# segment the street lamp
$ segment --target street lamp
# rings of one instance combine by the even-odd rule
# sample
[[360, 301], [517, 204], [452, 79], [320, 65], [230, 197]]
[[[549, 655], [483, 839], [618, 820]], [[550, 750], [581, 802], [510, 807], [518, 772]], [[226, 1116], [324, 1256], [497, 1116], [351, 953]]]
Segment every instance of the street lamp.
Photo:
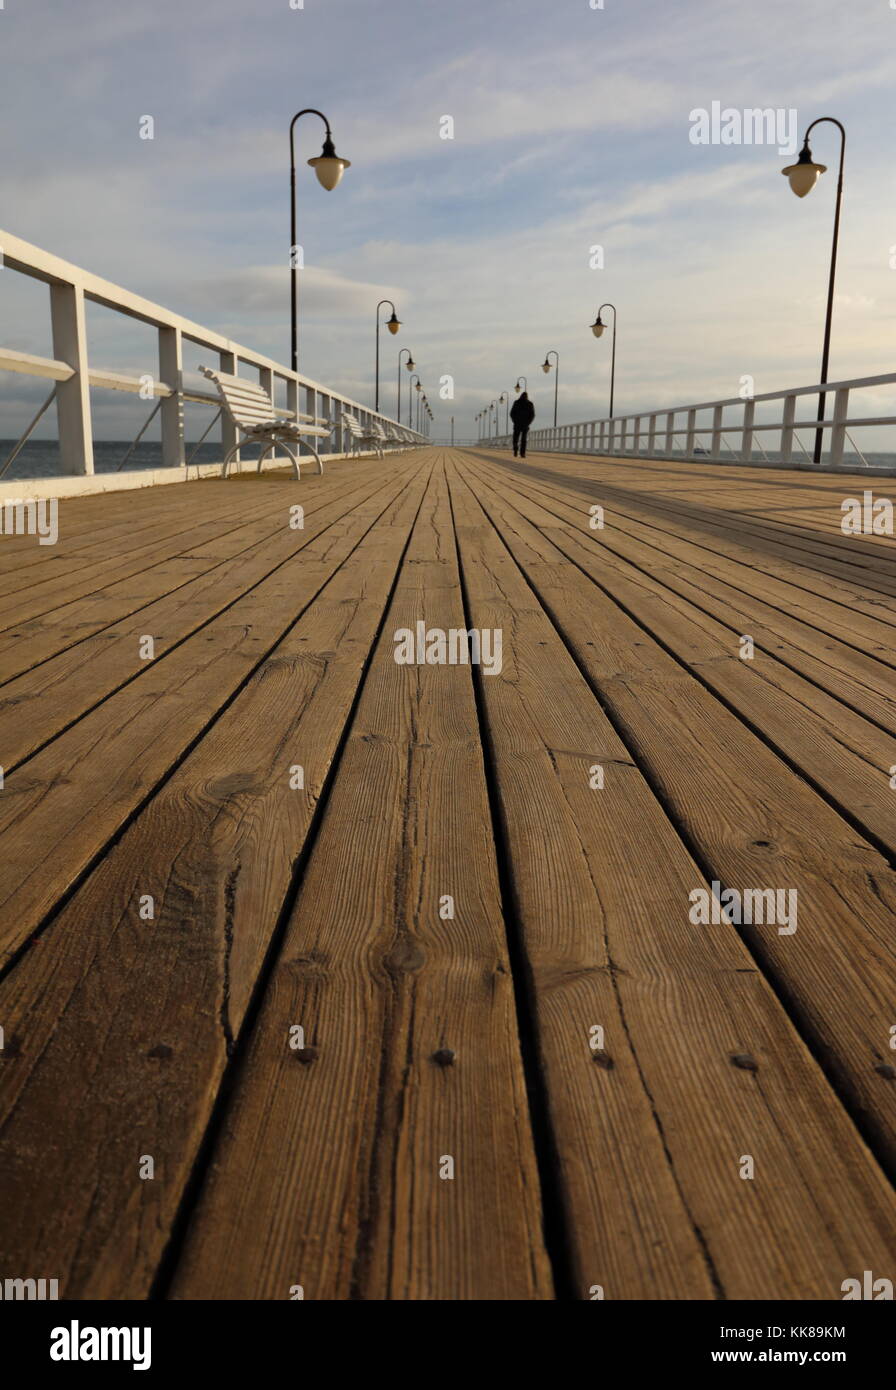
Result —
[[609, 415], [612, 419], [614, 411], [615, 358], [616, 342], [617, 312], [615, 306], [609, 303], [600, 305], [595, 321], [591, 326], [594, 336], [598, 338], [602, 336], [605, 326], [601, 318], [601, 310], [606, 307], [613, 310], [614, 315], [612, 345], [611, 364], [610, 401]]
[[[401, 419], [401, 376], [400, 374], [403, 354], [408, 353], [408, 359], [405, 365], [408, 372], [413, 372], [416, 367], [409, 349], [403, 347], [398, 354], [397, 402], [397, 421], [400, 425]], [[410, 421], [410, 381], [409, 383], [409, 423]]]
[[559, 373], [559, 355], [556, 350], [548, 350], [542, 369], [546, 375], [551, 371], [551, 364], [549, 360], [552, 353], [555, 358], [556, 371], [555, 374], [555, 389], [554, 412], [553, 424], [555, 428], [557, 424], [557, 408]]
[[498, 401], [493, 399], [489, 406], [489, 412], [494, 411], [495, 423], [495, 438], [498, 438], [499, 428], [499, 416]]
[[520, 381], [525, 382], [525, 387], [524, 389], [528, 390], [528, 384], [526, 375], [521, 375], [517, 380], [514, 390], [517, 395], [520, 391]]
[[419, 394], [422, 390], [422, 387], [419, 376], [415, 371], [409, 380], [408, 393], [409, 397], [408, 414], [408, 423], [410, 428], [414, 429], [413, 397], [410, 395], [412, 385]]
[[[839, 120], [829, 117], [815, 119], [807, 128], [802, 149], [796, 164], [783, 168], [782, 173], [788, 177], [792, 191], [800, 198], [805, 197], [814, 186], [820, 174], [826, 171], [826, 166], [814, 162], [809, 146], [809, 136], [813, 128], [820, 123], [831, 123], [837, 127], [841, 135], [839, 165], [836, 195], [825, 326], [820, 382], [827, 383], [835, 279], [842, 197], [846, 133], [844, 127]], [[823, 430], [820, 426], [816, 431], [814, 458], [816, 464], [821, 462], [823, 442]], [[820, 392], [816, 420], [823, 422], [825, 407], [825, 392]]]
[[298, 292], [296, 259], [297, 247], [295, 139], [295, 125], [301, 117], [309, 113], [318, 116], [324, 123], [326, 132], [321, 155], [308, 160], [308, 164], [314, 169], [319, 182], [326, 190], [331, 191], [338, 185], [345, 169], [350, 168], [350, 162], [340, 157], [336, 153], [328, 120], [321, 112], [313, 108], [306, 108], [295, 115], [290, 125], [290, 202], [291, 224], [290, 258], [291, 272], [291, 350], [292, 370], [297, 373], [298, 359]]
[[509, 399], [510, 391], [506, 392], [503, 392], [499, 398], [499, 403], [505, 403], [506, 408], [505, 415], [505, 434], [509, 433]]
[[392, 314], [386, 325], [392, 335], [396, 335], [402, 322], [397, 318], [394, 304], [390, 299], [384, 299], [378, 303], [376, 311], [376, 356], [375, 379], [375, 411], [379, 413], [379, 348], [380, 308], [385, 304], [389, 304], [392, 309]]

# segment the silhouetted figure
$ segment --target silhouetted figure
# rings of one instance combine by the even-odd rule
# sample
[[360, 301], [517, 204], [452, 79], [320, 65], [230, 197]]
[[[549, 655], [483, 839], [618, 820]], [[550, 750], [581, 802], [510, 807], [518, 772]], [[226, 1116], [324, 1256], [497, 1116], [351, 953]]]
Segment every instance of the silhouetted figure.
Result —
[[534, 406], [528, 395], [527, 391], [523, 391], [510, 410], [510, 417], [513, 423], [513, 454], [525, 458], [528, 431], [535, 414]]

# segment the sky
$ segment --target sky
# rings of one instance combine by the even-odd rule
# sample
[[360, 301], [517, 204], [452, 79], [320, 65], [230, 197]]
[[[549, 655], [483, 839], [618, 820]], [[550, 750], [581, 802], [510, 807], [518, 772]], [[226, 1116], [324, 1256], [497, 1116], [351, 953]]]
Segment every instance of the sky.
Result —
[[[602, 0], [444, 0], [220, 0], [0, 0], [0, 227], [286, 364], [289, 354], [289, 121], [304, 106], [328, 116], [339, 153], [353, 162], [336, 191], [323, 191], [304, 161], [320, 152], [322, 126], [311, 116], [298, 123], [298, 226], [306, 267], [301, 279], [301, 367], [309, 376], [372, 405], [375, 304], [390, 296], [404, 325], [397, 339], [382, 333], [382, 406], [394, 414], [397, 350], [410, 347], [435, 414], [434, 435], [474, 433], [474, 415], [526, 374], [540, 425], [552, 418], [554, 379], [539, 369], [548, 349], [559, 353], [559, 418], [567, 422], [602, 417], [608, 410], [610, 334], [596, 341], [588, 327], [604, 301], [618, 307], [616, 414], [735, 396], [747, 374], [757, 393], [814, 383], [819, 373], [839, 138], [831, 124], [813, 131], [814, 157], [830, 167], [808, 198], [796, 200], [779, 170], [793, 160], [774, 143], [694, 144], [695, 110], [774, 108], [799, 144], [808, 121], [831, 114], [847, 126], [846, 173], [830, 378], [843, 379], [895, 371], [896, 203], [892, 136], [896, 49], [896, 0]], [[52, 356], [47, 289], [6, 270], [0, 274], [0, 343]], [[106, 310], [90, 309], [91, 362], [121, 371], [154, 370], [153, 335]], [[44, 382], [0, 372], [0, 437], [16, 436], [46, 392]], [[94, 392], [96, 437], [125, 438], [146, 414], [143, 402], [118, 393]], [[896, 413], [896, 390], [869, 393], [869, 414]], [[453, 379], [454, 400], [439, 399], [444, 376]], [[145, 115], [153, 116], [154, 139], [139, 138]], [[446, 115], [453, 119], [454, 139], [440, 138]]]

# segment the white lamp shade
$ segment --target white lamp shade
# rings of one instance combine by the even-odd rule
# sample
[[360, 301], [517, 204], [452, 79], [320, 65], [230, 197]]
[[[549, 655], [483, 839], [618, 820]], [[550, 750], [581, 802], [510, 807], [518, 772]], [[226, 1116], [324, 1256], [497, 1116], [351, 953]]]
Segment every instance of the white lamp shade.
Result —
[[799, 162], [783, 169], [782, 173], [789, 178], [791, 188], [795, 195], [801, 198], [806, 196], [815, 185], [820, 174], [826, 171], [827, 166], [811, 162]]
[[313, 168], [321, 185], [326, 189], [331, 191], [339, 184], [345, 169], [351, 167], [349, 161], [336, 156], [321, 155], [307, 160], [308, 164]]
[[542, 369], [545, 374], [549, 373], [551, 365], [548, 361], [544, 361], [546, 362], [542, 364]]
[[602, 322], [595, 322], [591, 327], [594, 336], [598, 338], [603, 334], [605, 326]]

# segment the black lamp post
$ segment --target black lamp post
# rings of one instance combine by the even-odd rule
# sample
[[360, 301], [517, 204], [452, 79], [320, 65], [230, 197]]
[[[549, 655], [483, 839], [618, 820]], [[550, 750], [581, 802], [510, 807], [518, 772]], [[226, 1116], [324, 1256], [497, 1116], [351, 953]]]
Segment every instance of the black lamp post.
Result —
[[328, 120], [321, 112], [313, 108], [306, 108], [295, 115], [290, 125], [290, 181], [291, 247], [290, 254], [291, 276], [291, 358], [293, 372], [298, 370], [298, 292], [296, 259], [297, 241], [296, 200], [295, 128], [298, 119], [307, 114], [317, 115], [324, 123], [326, 132], [321, 155], [306, 161], [315, 170], [319, 183], [330, 192], [337, 186], [345, 169], [350, 167], [350, 161], [341, 158], [336, 153]]
[[[400, 350], [398, 357], [397, 400], [397, 421], [400, 425], [401, 419], [401, 368], [403, 355], [407, 353], [408, 359], [405, 365], [408, 372], [413, 372], [416, 367], [409, 349], [405, 348]], [[411, 419], [410, 412], [410, 381], [409, 384], [409, 424]]]
[[394, 336], [398, 332], [401, 322], [397, 317], [394, 304], [390, 299], [384, 299], [378, 303], [376, 311], [376, 354], [375, 377], [375, 411], [379, 413], [379, 369], [380, 355], [379, 348], [380, 308], [385, 304], [390, 304], [393, 313], [387, 323], [387, 327]]
[[509, 402], [510, 392], [508, 391], [502, 393], [499, 399], [499, 403], [505, 403], [505, 434], [509, 433]]
[[611, 363], [610, 403], [609, 416], [613, 418], [614, 410], [615, 358], [616, 340], [617, 312], [615, 306], [609, 303], [605, 303], [599, 307], [595, 322], [590, 326], [594, 336], [599, 338], [603, 334], [605, 326], [601, 318], [602, 308], [612, 309], [614, 314]]
[[557, 410], [558, 394], [559, 372], [559, 353], [555, 350], [549, 350], [546, 354], [545, 362], [542, 365], [542, 369], [547, 375], [551, 369], [551, 364], [549, 360], [552, 354], [555, 358], [555, 392], [553, 424], [555, 428], [557, 424]]
[[413, 398], [411, 395], [411, 388], [414, 387], [418, 393], [418, 402], [419, 400], [419, 393], [423, 390], [418, 373], [414, 372], [409, 380], [408, 392], [409, 396], [408, 413], [408, 425], [412, 430], [414, 427], [414, 417]]
[[[802, 149], [795, 165], [786, 167], [782, 171], [789, 179], [792, 190], [800, 199], [813, 189], [819, 175], [826, 171], [826, 166], [814, 162], [809, 146], [809, 136], [813, 128], [820, 123], [832, 123], [838, 128], [841, 137], [838, 179], [836, 195], [825, 326], [820, 380], [823, 385], [827, 382], [837, 255], [842, 198], [846, 132], [844, 127], [837, 118], [823, 117], [813, 121], [807, 128]], [[824, 429], [817, 428], [813, 460], [816, 464], [821, 462]], [[825, 395], [823, 391], [818, 397], [817, 422], [824, 421]]]

